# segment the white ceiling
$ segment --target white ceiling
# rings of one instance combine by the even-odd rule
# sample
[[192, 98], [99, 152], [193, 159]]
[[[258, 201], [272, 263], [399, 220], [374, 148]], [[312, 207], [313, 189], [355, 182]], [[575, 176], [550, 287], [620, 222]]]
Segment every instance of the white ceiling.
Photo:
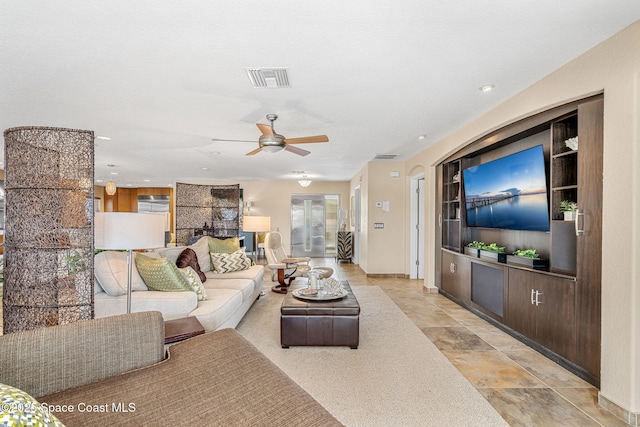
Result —
[[[291, 171], [305, 171], [315, 181], [346, 181], [378, 154], [396, 154], [403, 161], [508, 98], [640, 18], [640, 0], [490, 0], [302, 1], [298, 0], [170, 1], [3, 0], [0, 5], [0, 129], [34, 125], [87, 129], [112, 140], [96, 140], [95, 179], [113, 180], [120, 186], [164, 186], [175, 182], [210, 183], [225, 180], [293, 180], [300, 177]], [[290, 138], [322, 134], [328, 135], [330, 143], [298, 145], [312, 153], [304, 158], [285, 151], [244, 156], [256, 147], [260, 133], [254, 123], [267, 123], [266, 113], [277, 113], [276, 131]], [[245, 72], [247, 67], [288, 67], [292, 85], [286, 89], [253, 89]], [[211, 138], [249, 139], [257, 142], [213, 142]], [[489, 83], [496, 89], [484, 94], [478, 88]]]

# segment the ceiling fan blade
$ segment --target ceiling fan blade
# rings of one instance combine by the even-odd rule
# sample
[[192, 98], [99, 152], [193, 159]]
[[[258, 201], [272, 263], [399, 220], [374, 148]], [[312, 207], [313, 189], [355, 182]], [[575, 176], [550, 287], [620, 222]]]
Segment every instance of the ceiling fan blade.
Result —
[[299, 148], [288, 145], [286, 145], [284, 149], [287, 151], [297, 154], [301, 156], [305, 156], [309, 154], [310, 154], [310, 152]]
[[256, 154], [262, 150], [262, 148], [260, 147], [256, 149], [251, 151], [248, 153], [246, 153], [247, 156]]
[[263, 135], [271, 137], [273, 137], [273, 133], [272, 129], [269, 125], [261, 124], [258, 123], [257, 126]]
[[329, 140], [327, 136], [325, 135], [316, 135], [318, 136], [313, 136], [297, 138], [285, 139], [286, 144], [294, 144], [311, 143], [328, 142]]
[[242, 140], [230, 139], [226, 139], [212, 138], [211, 140], [215, 142], [249, 142], [254, 143], [257, 141], [253, 140], [254, 141], [248, 140]]

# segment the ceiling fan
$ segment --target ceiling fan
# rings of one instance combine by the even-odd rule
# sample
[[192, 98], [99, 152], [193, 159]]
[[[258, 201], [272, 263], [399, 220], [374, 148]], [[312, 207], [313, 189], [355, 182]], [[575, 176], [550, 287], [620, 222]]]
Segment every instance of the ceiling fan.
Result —
[[[274, 122], [279, 117], [275, 114], [269, 114], [265, 117], [270, 121], [270, 125], [262, 124], [258, 123], [257, 126], [260, 130], [262, 134], [259, 138], [259, 147], [245, 155], [253, 155], [263, 150], [269, 152], [275, 152], [285, 150], [301, 156], [309, 155], [309, 151], [295, 147], [289, 144], [317, 143], [324, 142], [328, 142], [328, 137], [323, 135], [295, 138], [286, 138], [282, 135], [275, 132], [274, 126]], [[226, 141], [253, 142], [255, 141], [238, 140], [217, 139], [214, 138], [213, 141]]]

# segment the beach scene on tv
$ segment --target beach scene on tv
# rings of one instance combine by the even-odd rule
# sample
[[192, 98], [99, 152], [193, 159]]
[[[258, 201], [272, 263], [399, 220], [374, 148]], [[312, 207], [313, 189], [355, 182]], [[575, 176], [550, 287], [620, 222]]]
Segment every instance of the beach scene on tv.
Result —
[[463, 170], [463, 182], [464, 188], [467, 226], [537, 231], [549, 231], [549, 217], [545, 168], [543, 147], [541, 145]]

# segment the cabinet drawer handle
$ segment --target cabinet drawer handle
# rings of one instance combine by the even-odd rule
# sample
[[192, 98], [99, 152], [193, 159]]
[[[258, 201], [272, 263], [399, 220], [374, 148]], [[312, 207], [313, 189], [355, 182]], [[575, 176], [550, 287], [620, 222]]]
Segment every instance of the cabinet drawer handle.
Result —
[[535, 290], [533, 289], [531, 289], [531, 304], [534, 305], [535, 303]]
[[454, 263], [450, 263], [450, 271], [451, 273], [455, 273], [456, 271], [456, 264]]

